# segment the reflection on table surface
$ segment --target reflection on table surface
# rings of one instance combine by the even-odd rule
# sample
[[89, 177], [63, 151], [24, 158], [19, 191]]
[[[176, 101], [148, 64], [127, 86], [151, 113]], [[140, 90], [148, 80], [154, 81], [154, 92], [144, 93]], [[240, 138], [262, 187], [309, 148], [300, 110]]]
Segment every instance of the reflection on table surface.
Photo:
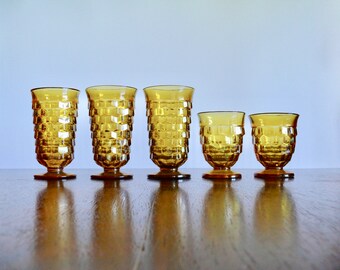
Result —
[[[205, 256], [213, 256], [217, 255], [214, 260], [213, 269], [225, 269], [226, 265], [232, 269], [236, 269], [240, 267], [238, 258], [236, 252], [244, 243], [246, 237], [245, 220], [242, 202], [232, 186], [233, 182], [217, 181], [212, 181], [211, 186], [207, 191], [204, 197], [201, 219], [201, 225], [202, 252], [208, 254]], [[211, 267], [210, 262], [208, 261], [202, 261], [201, 265], [203, 269]]]
[[272, 182], [266, 182], [257, 195], [254, 212], [254, 226], [257, 237], [262, 241], [274, 241], [286, 246], [285, 248], [293, 247], [297, 233], [297, 225], [295, 204], [292, 196], [282, 183], [277, 183], [270, 181]]
[[190, 260], [193, 251], [191, 229], [189, 202], [187, 193], [179, 187], [178, 183], [170, 181], [168, 182], [160, 183], [159, 188], [153, 193], [151, 198], [152, 206], [150, 214], [150, 226], [146, 240], [145, 248], [147, 251], [146, 265], [142, 264], [141, 268], [163, 269], [167, 265], [171, 265], [171, 269], [187, 269], [190, 265]]
[[309, 269], [338, 270], [340, 259], [340, 181], [340, 170], [295, 170], [295, 180], [285, 182], [266, 182], [254, 179], [254, 170], [241, 170], [242, 181], [208, 181], [201, 178], [206, 169], [196, 170], [185, 170], [192, 175], [192, 180], [181, 182], [167, 182], [147, 181], [147, 175], [151, 170], [129, 170], [134, 176], [133, 181], [91, 181], [90, 176], [97, 172], [90, 170], [74, 170], [78, 180], [59, 182], [34, 181], [33, 176], [37, 171], [0, 171], [0, 269], [215, 269]]
[[42, 264], [47, 265], [53, 264], [56, 269], [68, 268], [69, 267], [76, 263], [78, 251], [74, 211], [74, 201], [72, 192], [66, 188], [65, 189], [62, 181], [58, 181], [54, 182], [48, 182], [47, 187], [38, 193], [38, 197], [37, 195], [35, 222], [35, 260], [35, 268]]
[[[257, 248], [254, 253], [259, 257], [266, 257], [267, 259], [258, 264], [264, 268], [273, 268], [278, 261], [282, 264], [286, 264], [286, 257], [297, 260], [296, 267], [302, 269], [303, 267], [303, 261], [299, 257], [299, 250], [298, 227], [295, 203], [293, 197], [289, 191], [284, 185], [284, 182], [279, 182], [267, 181], [258, 192], [255, 201], [253, 214], [254, 234], [255, 238], [253, 243], [254, 245], [262, 248]], [[274, 255], [271, 252], [276, 249], [281, 250], [280, 254]]]
[[93, 210], [93, 226], [91, 238], [91, 257], [93, 268], [104, 269], [111, 269], [113, 264], [117, 269], [130, 268], [134, 261], [128, 258], [133, 258], [133, 251], [132, 247], [133, 237], [130, 203], [129, 195], [127, 191], [120, 187], [119, 181], [104, 181], [103, 187], [98, 190], [95, 195]]

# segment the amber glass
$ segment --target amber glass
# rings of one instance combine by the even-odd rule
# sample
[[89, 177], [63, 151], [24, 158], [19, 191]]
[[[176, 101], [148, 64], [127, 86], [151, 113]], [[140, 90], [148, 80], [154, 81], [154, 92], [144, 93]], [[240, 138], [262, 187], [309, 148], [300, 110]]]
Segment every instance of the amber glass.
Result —
[[94, 86], [86, 88], [89, 104], [89, 112], [92, 136], [92, 143], [95, 162], [104, 169], [104, 172], [98, 175], [92, 175], [91, 178], [100, 180], [131, 179], [132, 175], [120, 173], [120, 168], [129, 161], [130, 155], [131, 135], [133, 126], [134, 106], [134, 101], [136, 92], [135, 88], [124, 86], [104, 85], [102, 86]]
[[266, 168], [261, 172], [255, 173], [255, 177], [262, 178], [271, 178], [276, 179], [293, 178], [295, 173], [283, 171], [283, 167], [290, 161], [295, 149], [297, 130], [297, 123], [299, 115], [294, 113], [261, 113], [259, 114], [254, 114], [250, 115], [252, 130], [253, 142], [257, 160]]
[[191, 120], [192, 97], [194, 90], [192, 87], [172, 85], [165, 85], [163, 86], [156, 86], [148, 87], [144, 89], [147, 105], [148, 128], [149, 134], [150, 156], [151, 160], [160, 168], [160, 172], [156, 174], [149, 174], [148, 179], [189, 179], [191, 175], [179, 173], [178, 168], [186, 162], [189, 150], [189, 127]]
[[213, 167], [213, 170], [207, 173], [203, 174], [203, 178], [210, 179], [236, 179], [241, 178], [241, 174], [233, 171], [230, 169], [237, 161], [242, 151], [242, 147], [244, 131], [244, 120], [245, 112], [228, 111], [216, 111], [214, 112], [202, 112], [198, 114], [200, 122], [200, 139], [205, 160]]
[[36, 155], [38, 162], [47, 168], [48, 172], [42, 175], [34, 175], [35, 179], [57, 180], [64, 179], [71, 179], [77, 177], [73, 174], [67, 174], [63, 172], [63, 168], [67, 166], [74, 158], [74, 152], [76, 125], [77, 110], [79, 90], [69, 88], [55, 87], [48, 87], [44, 88], [36, 88], [31, 90], [32, 97], [33, 121], [35, 126], [34, 131], [34, 136], [36, 140]]

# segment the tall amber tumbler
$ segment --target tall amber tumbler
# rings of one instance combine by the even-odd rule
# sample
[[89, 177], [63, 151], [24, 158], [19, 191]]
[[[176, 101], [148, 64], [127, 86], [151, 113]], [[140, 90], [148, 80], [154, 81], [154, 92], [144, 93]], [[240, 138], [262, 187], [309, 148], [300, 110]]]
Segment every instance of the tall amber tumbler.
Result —
[[175, 180], [186, 179], [190, 179], [190, 175], [181, 173], [177, 169], [185, 163], [188, 157], [189, 147], [189, 126], [191, 122], [191, 118], [192, 98], [194, 90], [192, 87], [175, 85], [164, 85], [160, 86], [152, 86], [144, 89], [147, 106], [148, 128], [149, 134], [150, 158], [156, 165], [160, 167], [160, 172], [156, 174], [149, 174], [148, 179], [171, 179]]
[[34, 179], [49, 180], [74, 179], [77, 176], [73, 174], [67, 174], [63, 172], [63, 168], [67, 166], [74, 159], [74, 151], [77, 113], [79, 90], [70, 88], [54, 87], [46, 87], [44, 88], [36, 88], [31, 90], [32, 98], [33, 118], [33, 122], [35, 126], [34, 131], [34, 136], [36, 140], [36, 156], [39, 163], [47, 168], [48, 172], [42, 175], [34, 175]]
[[244, 112], [230, 111], [216, 111], [212, 112], [202, 112], [198, 114], [200, 122], [200, 138], [205, 159], [214, 169], [211, 171], [203, 174], [203, 178], [210, 179], [237, 179], [241, 178], [241, 174], [233, 171], [230, 169], [237, 161], [242, 151], [242, 147], [244, 131], [244, 118], [245, 114]]
[[100, 86], [94, 86], [86, 88], [89, 104], [89, 112], [92, 135], [92, 143], [95, 163], [104, 168], [104, 172], [98, 175], [92, 175], [90, 179], [102, 180], [131, 179], [132, 175], [120, 173], [120, 168], [128, 162], [130, 157], [131, 134], [133, 128], [134, 102], [136, 91], [134, 87], [111, 85], [104, 85]]
[[255, 177], [267, 179], [278, 179], [293, 178], [295, 173], [284, 171], [283, 168], [290, 160], [295, 150], [297, 131], [297, 122], [300, 115], [293, 113], [261, 113], [250, 115], [254, 148], [257, 160], [265, 167], [265, 170], [255, 173]]

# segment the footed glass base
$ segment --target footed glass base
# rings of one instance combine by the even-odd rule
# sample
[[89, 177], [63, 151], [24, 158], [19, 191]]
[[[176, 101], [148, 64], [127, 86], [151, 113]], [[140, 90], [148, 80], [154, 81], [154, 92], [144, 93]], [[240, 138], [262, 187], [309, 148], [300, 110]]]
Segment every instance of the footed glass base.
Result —
[[229, 169], [222, 169], [224, 170], [219, 169], [215, 169], [211, 171], [203, 174], [202, 177], [205, 179], [210, 179], [212, 180], [217, 179], [224, 180], [222, 179], [230, 180], [241, 179], [242, 177], [243, 176], [239, 173], [232, 171]]
[[280, 168], [276, 169], [275, 168], [273, 169], [266, 169], [260, 172], [255, 173], [254, 175], [257, 179], [258, 178], [269, 180], [275, 180], [290, 179], [294, 178], [294, 173], [290, 172], [288, 172]]
[[103, 173], [96, 175], [91, 175], [91, 179], [94, 180], [130, 180], [134, 177], [132, 175], [128, 174], [124, 174], [117, 170], [111, 170], [109, 171], [104, 171]]
[[177, 170], [166, 170], [162, 169], [162, 170], [155, 174], [148, 174], [148, 179], [153, 180], [188, 180], [191, 178], [190, 174], [184, 174], [180, 172]]
[[77, 178], [75, 174], [69, 174], [65, 173], [62, 171], [48, 171], [47, 173], [43, 174], [34, 175], [34, 179], [39, 180], [52, 180], [56, 181], [63, 180], [69, 180]]

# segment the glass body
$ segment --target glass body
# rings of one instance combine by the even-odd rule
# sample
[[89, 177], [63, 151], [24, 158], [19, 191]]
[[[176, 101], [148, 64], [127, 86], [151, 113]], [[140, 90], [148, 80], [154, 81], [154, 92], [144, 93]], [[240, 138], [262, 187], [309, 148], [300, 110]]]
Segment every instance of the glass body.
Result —
[[130, 155], [131, 135], [133, 127], [134, 105], [134, 101], [136, 92], [135, 88], [124, 86], [105, 85], [103, 86], [94, 86], [86, 88], [89, 104], [89, 112], [92, 137], [92, 143], [95, 163], [104, 168], [104, 173], [97, 175], [92, 175], [91, 179], [131, 179], [132, 175], [123, 174], [118, 170], [129, 161]]
[[250, 115], [250, 118], [252, 126], [252, 132], [254, 148], [257, 160], [265, 167], [264, 171], [255, 174], [256, 177], [263, 178], [293, 178], [295, 174], [284, 171], [283, 167], [290, 161], [295, 149], [297, 130], [297, 122], [299, 115], [294, 113], [261, 113], [259, 114], [254, 114]]
[[155, 86], [144, 88], [147, 106], [148, 128], [149, 134], [150, 158], [162, 170], [157, 174], [148, 174], [149, 179], [165, 179], [169, 178], [176, 179], [188, 179], [191, 175], [179, 173], [177, 168], [185, 163], [188, 157], [189, 147], [189, 139], [190, 135], [189, 128], [191, 121], [192, 98], [194, 90], [192, 87], [171, 85], [166, 85], [162, 86]]
[[200, 139], [202, 146], [202, 148], [205, 159], [214, 169], [210, 172], [203, 174], [203, 178], [212, 179], [232, 179], [241, 178], [241, 174], [231, 171], [230, 169], [237, 161], [242, 151], [243, 136], [245, 132], [244, 129], [244, 120], [245, 112], [226, 111], [217, 111], [215, 112], [202, 112], [198, 114], [200, 123]]
[[74, 151], [78, 100], [79, 90], [69, 88], [55, 87], [48, 87], [44, 88], [36, 88], [31, 90], [32, 100], [34, 131], [34, 135], [36, 142], [36, 156], [39, 163], [47, 168], [48, 172], [43, 175], [34, 175], [35, 179], [70, 179], [75, 178], [75, 175], [63, 173], [63, 168], [69, 164], [74, 159]]

